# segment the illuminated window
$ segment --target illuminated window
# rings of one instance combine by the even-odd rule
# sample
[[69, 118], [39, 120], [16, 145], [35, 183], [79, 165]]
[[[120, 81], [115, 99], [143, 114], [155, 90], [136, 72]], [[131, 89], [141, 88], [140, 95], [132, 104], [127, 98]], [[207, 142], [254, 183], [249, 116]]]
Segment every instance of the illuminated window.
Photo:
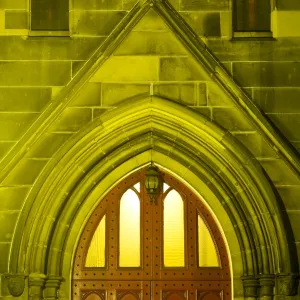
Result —
[[233, 24], [235, 32], [265, 32], [270, 31], [270, 26], [271, 20], [270, 22], [271, 11], [270, 0], [234, 0], [233, 3]]
[[204, 222], [200, 216], [198, 214], [198, 255], [199, 267], [210, 267], [219, 266], [219, 261], [218, 256], [213, 239], [212, 238], [209, 230]]
[[163, 225], [164, 229], [164, 266], [169, 267], [181, 267], [185, 265], [184, 256], [184, 204], [182, 199], [179, 193], [175, 190], [171, 190], [167, 195], [164, 201], [164, 211], [163, 215], [164, 221]]
[[129, 189], [123, 195], [120, 201], [120, 222], [119, 253], [119, 267], [140, 267], [140, 201], [137, 195], [133, 190]]
[[94, 234], [88, 250], [85, 267], [104, 267], [105, 265], [105, 236], [106, 220], [106, 216], [103, 216]]
[[69, 0], [31, 0], [31, 30], [38, 31], [69, 31]]

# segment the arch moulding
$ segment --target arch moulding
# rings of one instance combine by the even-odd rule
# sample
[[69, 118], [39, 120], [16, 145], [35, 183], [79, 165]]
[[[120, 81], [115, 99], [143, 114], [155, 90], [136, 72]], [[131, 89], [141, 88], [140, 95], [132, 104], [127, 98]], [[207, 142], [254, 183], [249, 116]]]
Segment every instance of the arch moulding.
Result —
[[254, 298], [277, 295], [288, 296], [295, 293], [298, 269], [296, 252], [289, 224], [280, 206], [280, 200], [274, 192], [270, 182], [259, 165], [247, 150], [231, 135], [196, 112], [172, 101], [152, 96], [144, 98], [126, 101], [117, 108], [102, 115], [72, 138], [60, 150], [45, 168], [32, 189], [19, 219], [10, 255], [10, 274], [29, 275], [29, 289], [30, 297], [47, 298], [70, 298], [71, 275], [76, 245], [86, 222], [96, 206], [115, 185], [131, 173], [143, 167], [152, 161], [165, 171], [174, 175], [196, 193], [206, 203], [218, 221], [228, 246], [228, 252], [231, 258], [233, 293], [235, 298], [250, 297]]

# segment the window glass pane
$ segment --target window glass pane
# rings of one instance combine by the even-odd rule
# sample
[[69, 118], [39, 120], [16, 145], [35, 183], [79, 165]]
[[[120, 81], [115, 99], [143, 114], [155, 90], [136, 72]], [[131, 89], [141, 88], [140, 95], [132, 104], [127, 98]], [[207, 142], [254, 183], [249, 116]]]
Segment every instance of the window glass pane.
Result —
[[167, 191], [167, 190], [169, 187], [170, 186], [165, 183], [163, 183], [163, 192]]
[[63, 31], [69, 29], [69, 0], [31, 0], [31, 30], [57, 31]]
[[234, 0], [233, 13], [234, 31], [270, 31], [270, 19], [271, 13], [270, 0]]
[[198, 214], [198, 255], [199, 265], [200, 267], [219, 266], [219, 262], [217, 252], [212, 238], [208, 228], [200, 216]]
[[89, 247], [86, 260], [85, 266], [88, 267], [104, 267], [105, 265], [105, 234], [106, 220], [106, 216], [104, 215], [99, 224], [95, 232]]
[[140, 182], [138, 182], [138, 183], [134, 185], [134, 187], [139, 193], [140, 191]]
[[180, 267], [185, 265], [184, 256], [184, 204], [182, 199], [180, 195], [176, 190], [171, 190], [167, 195], [164, 201], [164, 221], [163, 225], [164, 229], [164, 266], [169, 267]]
[[140, 267], [140, 203], [139, 199], [137, 195], [133, 190], [129, 189], [123, 195], [120, 202], [120, 234], [119, 257], [119, 267]]

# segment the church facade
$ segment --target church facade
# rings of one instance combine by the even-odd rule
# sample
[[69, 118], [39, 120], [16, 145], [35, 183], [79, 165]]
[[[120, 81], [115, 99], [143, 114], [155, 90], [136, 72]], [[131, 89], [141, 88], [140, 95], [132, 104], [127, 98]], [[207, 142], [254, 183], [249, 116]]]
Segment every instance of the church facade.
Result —
[[[172, 299], [222, 300], [233, 299], [300, 300], [299, 278], [300, 228], [300, 79], [300, 2], [293, 0], [194, 0], [72, 0], [68, 1], [16, 0], [0, 0], [0, 287], [0, 297], [4, 299], [37, 300]], [[154, 193], [154, 183], [161, 189]]]

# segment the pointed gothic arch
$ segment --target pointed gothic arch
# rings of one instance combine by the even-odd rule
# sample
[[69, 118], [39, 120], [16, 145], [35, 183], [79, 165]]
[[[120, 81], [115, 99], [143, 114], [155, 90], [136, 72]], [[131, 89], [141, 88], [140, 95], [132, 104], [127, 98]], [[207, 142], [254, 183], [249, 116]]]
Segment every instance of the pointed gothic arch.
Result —
[[241, 284], [244, 284], [244, 296], [249, 297], [256, 296], [259, 286], [261, 295], [272, 295], [277, 275], [277, 284], [283, 288], [276, 291], [280, 294], [291, 294], [290, 284], [298, 270], [296, 253], [289, 225], [280, 207], [280, 201], [274, 193], [271, 185], [260, 166], [246, 149], [238, 143], [236, 139], [201, 115], [194, 111], [169, 100], [150, 96], [145, 98], [126, 101], [118, 108], [101, 116], [65, 144], [45, 169], [29, 195], [16, 229], [19, 240], [14, 240], [10, 258], [10, 271], [30, 274], [30, 286], [38, 286], [41, 281], [46, 283], [46, 292], [53, 292], [53, 287], [58, 288], [62, 277], [65, 281], [60, 289], [68, 294], [74, 251], [84, 224], [95, 207], [111, 188], [130, 173], [146, 165], [152, 160], [162, 168], [173, 174], [205, 200], [219, 222], [229, 245], [229, 250], [236, 263], [232, 264], [234, 295], [242, 296]]

